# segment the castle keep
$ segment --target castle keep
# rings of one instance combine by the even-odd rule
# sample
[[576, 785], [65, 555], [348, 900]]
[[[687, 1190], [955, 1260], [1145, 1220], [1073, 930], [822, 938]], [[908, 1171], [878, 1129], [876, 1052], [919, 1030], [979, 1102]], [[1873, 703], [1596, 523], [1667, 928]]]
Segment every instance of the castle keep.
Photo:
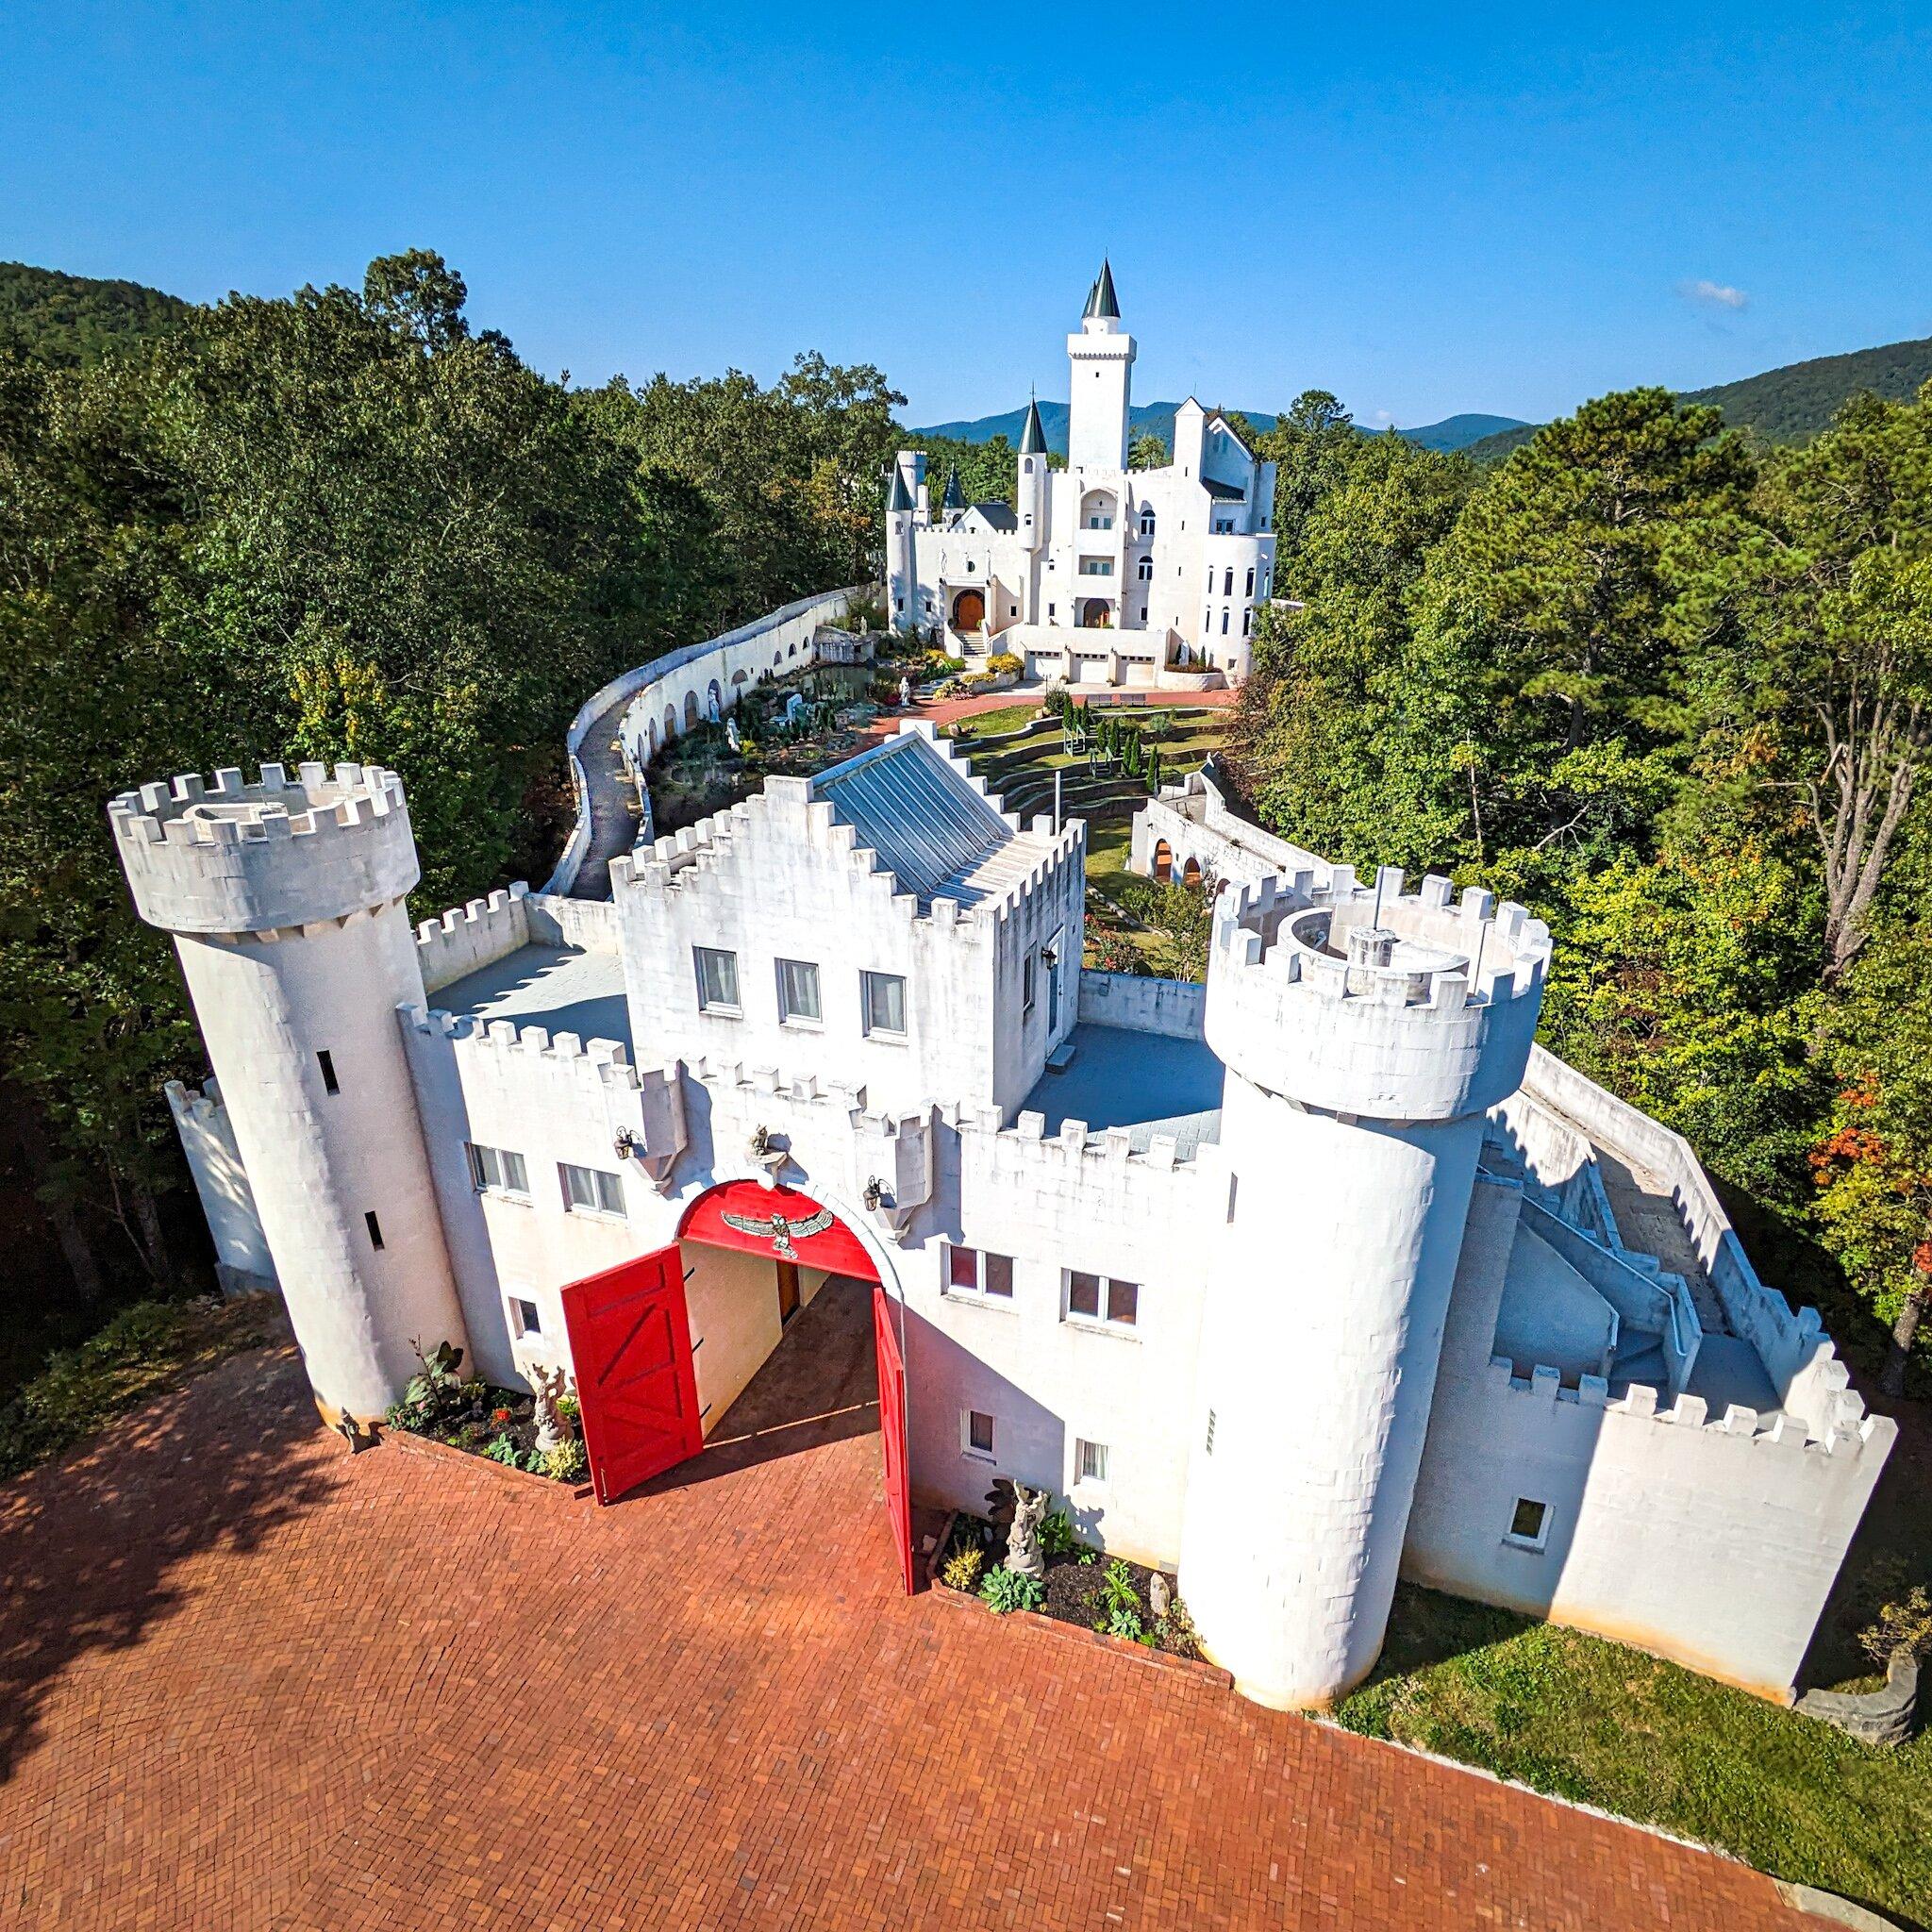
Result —
[[491, 1381], [523, 1387], [534, 1366], [573, 1369], [605, 1494], [691, 1455], [780, 1340], [789, 1307], [856, 1278], [876, 1297], [894, 1520], [909, 1581], [908, 1498], [974, 1508], [996, 1473], [1053, 1491], [1105, 1548], [1177, 1569], [1207, 1645], [1252, 1696], [1281, 1706], [1333, 1699], [1373, 1665], [1398, 1574], [1603, 1630], [1783, 1697], [1892, 1438], [1890, 1422], [1866, 1415], [1816, 1321], [1760, 1286], [1684, 1144], [1532, 1046], [1550, 944], [1522, 908], [1391, 871], [1369, 882], [1274, 840], [1230, 808], [1211, 770], [1149, 804], [1135, 830], [1140, 861], [1157, 872], [1196, 856], [1223, 879], [1206, 986], [1082, 972], [1084, 826], [1019, 822], [926, 730], [916, 727], [812, 779], [774, 779], [747, 803], [613, 862], [608, 901], [510, 890], [411, 930], [402, 907], [419, 873], [401, 781], [376, 767], [228, 770], [123, 794], [110, 816], [141, 914], [175, 935], [217, 1079], [174, 1105], [229, 1281], [280, 1287], [324, 1412], [378, 1418], [414, 1369], [411, 1339], [462, 1344]]
[[1010, 652], [1033, 675], [1074, 683], [1125, 685], [1238, 682], [1247, 672], [1255, 627], [1272, 591], [1274, 465], [1257, 460], [1227, 420], [1190, 398], [1176, 411], [1171, 462], [1155, 470], [1128, 469], [1134, 339], [1124, 328], [1110, 268], [1104, 265], [1067, 348], [1070, 371], [1069, 453], [1065, 469], [1053, 469], [1037, 405], [1029, 404], [1017, 457], [1014, 500], [967, 505], [952, 480], [935, 512], [923, 452], [901, 451], [891, 476], [886, 516], [887, 598], [893, 625], [918, 628], [963, 653]]

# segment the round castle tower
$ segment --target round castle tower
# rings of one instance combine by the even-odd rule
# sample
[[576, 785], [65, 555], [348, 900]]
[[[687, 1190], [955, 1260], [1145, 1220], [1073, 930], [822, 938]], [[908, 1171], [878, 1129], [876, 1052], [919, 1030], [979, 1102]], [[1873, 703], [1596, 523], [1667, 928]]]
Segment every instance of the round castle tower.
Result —
[[1308, 873], [1221, 897], [1206, 995], [1207, 1038], [1226, 1069], [1221, 1143], [1232, 1171], [1230, 1205], [1210, 1272], [1197, 1377], [1199, 1407], [1183, 1519], [1180, 1585], [1212, 1654], [1254, 1699], [1281, 1708], [1328, 1705], [1367, 1674], [1382, 1645], [1431, 1405], [1438, 1359], [1487, 1110], [1520, 1086], [1535, 1028], [1550, 951], [1546, 927], [1473, 888], [1452, 908], [1449, 880], [1430, 876], [1408, 897], [1392, 867], [1369, 890], [1340, 866], [1318, 891]]
[[466, 1341], [394, 1009], [425, 999], [404, 900], [421, 874], [399, 778], [379, 767], [308, 763], [291, 782], [281, 764], [266, 764], [254, 786], [236, 769], [145, 786], [111, 801], [109, 817], [140, 916], [172, 933], [313, 1389], [325, 1418], [376, 1419], [400, 1394], [416, 1366], [409, 1342]]

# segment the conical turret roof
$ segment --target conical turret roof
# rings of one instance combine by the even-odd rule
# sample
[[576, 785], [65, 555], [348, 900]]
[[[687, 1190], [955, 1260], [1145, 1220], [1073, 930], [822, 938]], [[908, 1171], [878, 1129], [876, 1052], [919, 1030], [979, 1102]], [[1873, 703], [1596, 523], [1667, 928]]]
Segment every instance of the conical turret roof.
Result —
[[1119, 320], [1121, 315], [1108, 259], [1104, 258], [1103, 267], [1091, 289], [1083, 315], [1085, 319], [1098, 318]]
[[904, 470], [895, 463], [892, 472], [892, 478], [886, 508], [889, 514], [911, 511], [915, 506], [907, 486]]
[[953, 466], [949, 470], [942, 499], [942, 508], [949, 511], [965, 509], [965, 501], [957, 468]]
[[1036, 399], [1029, 399], [1018, 453], [1024, 455], [1046, 453], [1047, 444]]

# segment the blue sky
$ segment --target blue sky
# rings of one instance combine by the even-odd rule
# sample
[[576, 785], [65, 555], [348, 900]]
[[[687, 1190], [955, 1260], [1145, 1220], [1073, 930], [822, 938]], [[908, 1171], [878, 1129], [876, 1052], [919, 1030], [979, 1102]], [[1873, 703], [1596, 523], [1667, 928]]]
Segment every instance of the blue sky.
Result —
[[1104, 249], [1111, 251], [1127, 322], [1141, 342], [1135, 394], [1274, 408], [1309, 385], [1335, 389], [1364, 422], [1415, 424], [1470, 408], [1541, 419], [1603, 390], [1645, 379], [1696, 387], [1800, 358], [1932, 333], [1932, 7], [1715, 6], [1555, 8], [908, 6], [286, 5], [7, 0], [0, 7], [0, 257], [148, 281], [198, 300], [358, 277], [372, 254], [435, 246], [466, 275], [477, 325], [502, 326], [535, 365], [582, 380], [743, 368], [770, 380], [801, 347], [882, 365], [923, 423], [1066, 393], [1062, 340]]

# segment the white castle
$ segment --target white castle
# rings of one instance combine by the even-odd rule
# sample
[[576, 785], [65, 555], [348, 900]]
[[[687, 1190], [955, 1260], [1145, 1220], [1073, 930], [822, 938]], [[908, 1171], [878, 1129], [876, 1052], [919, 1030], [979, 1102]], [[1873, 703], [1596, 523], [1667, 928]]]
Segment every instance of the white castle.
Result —
[[[598, 1492], [606, 1499], [696, 1453], [784, 1336], [787, 1313], [829, 1289], [874, 1299], [888, 1518], [911, 1589], [910, 1502], [976, 1510], [996, 1474], [1054, 1491], [1090, 1541], [1176, 1572], [1208, 1649], [1251, 1697], [1281, 1707], [1329, 1703], [1371, 1669], [1400, 1575], [1606, 1633], [1785, 1699], [1895, 1432], [1861, 1405], [1818, 1321], [1760, 1284], [1687, 1144], [1532, 1045], [1551, 951], [1546, 930], [1520, 908], [1388, 869], [1371, 882], [1259, 830], [1231, 805], [1211, 768], [1146, 805], [1133, 831], [1141, 869], [1222, 880], [1206, 985], [1082, 971], [1085, 825], [1012, 816], [948, 747], [917, 725], [813, 777], [775, 777], [744, 804], [609, 861], [609, 897], [572, 897], [582, 837], [549, 891], [512, 888], [412, 929], [404, 908], [419, 867], [400, 779], [353, 763], [176, 778], [114, 799], [109, 815], [140, 914], [175, 936], [216, 1079], [171, 1097], [227, 1282], [280, 1288], [323, 1414], [378, 1419], [416, 1368], [412, 1341], [450, 1341], [500, 1387], [561, 1365], [575, 1376]], [[675, 733], [758, 668], [808, 662], [822, 599], [631, 675], [588, 704], [572, 742]]]
[[887, 604], [893, 626], [935, 633], [965, 652], [1009, 651], [1034, 675], [1080, 684], [1143, 685], [1187, 681], [1238, 682], [1247, 673], [1255, 629], [1273, 588], [1274, 465], [1257, 461], [1226, 420], [1190, 398], [1176, 410], [1172, 463], [1155, 471], [1128, 469], [1131, 377], [1137, 344], [1123, 327], [1110, 267], [1105, 264], [1089, 295], [1079, 331], [1067, 338], [1071, 385], [1068, 467], [1052, 471], [1037, 404], [1029, 403], [1018, 454], [1015, 499], [969, 505], [951, 478], [937, 518], [930, 508], [924, 453], [900, 451], [891, 479], [886, 517]]

